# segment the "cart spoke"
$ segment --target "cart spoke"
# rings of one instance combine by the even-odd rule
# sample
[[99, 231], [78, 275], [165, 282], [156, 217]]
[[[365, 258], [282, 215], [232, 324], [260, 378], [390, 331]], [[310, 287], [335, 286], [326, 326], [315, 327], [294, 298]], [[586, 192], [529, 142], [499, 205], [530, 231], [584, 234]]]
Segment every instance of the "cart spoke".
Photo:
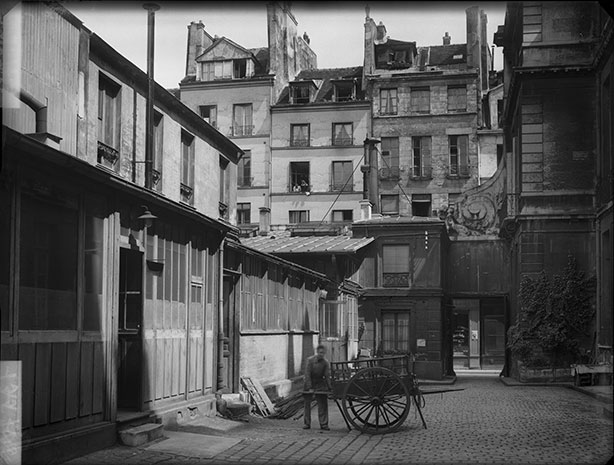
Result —
[[389, 425], [393, 423], [394, 422], [391, 422], [386, 411], [385, 404], [382, 404], [381, 408], [381, 412], [384, 419], [386, 423], [387, 424]]
[[395, 417], [395, 421], [401, 418], [401, 414], [400, 414], [393, 408], [385, 404], [383, 404], [383, 408], [393, 416]]
[[361, 415], [367, 408], [371, 406], [370, 402], [369, 404], [364, 405], [357, 409], [354, 409], [352, 406], [352, 411], [353, 411], [356, 417], [360, 417], [360, 413]]

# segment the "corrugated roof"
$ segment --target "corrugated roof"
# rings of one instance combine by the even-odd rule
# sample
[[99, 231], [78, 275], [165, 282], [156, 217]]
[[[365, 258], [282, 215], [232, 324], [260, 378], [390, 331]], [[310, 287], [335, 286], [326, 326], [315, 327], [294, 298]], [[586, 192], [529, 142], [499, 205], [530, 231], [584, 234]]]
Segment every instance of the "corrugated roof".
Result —
[[246, 238], [241, 238], [241, 243], [244, 245], [262, 252], [274, 254], [302, 254], [307, 253], [336, 254], [351, 254], [356, 252], [373, 241], [375, 238], [354, 238], [347, 236], [337, 236], [277, 237], [273, 234], [270, 235]]

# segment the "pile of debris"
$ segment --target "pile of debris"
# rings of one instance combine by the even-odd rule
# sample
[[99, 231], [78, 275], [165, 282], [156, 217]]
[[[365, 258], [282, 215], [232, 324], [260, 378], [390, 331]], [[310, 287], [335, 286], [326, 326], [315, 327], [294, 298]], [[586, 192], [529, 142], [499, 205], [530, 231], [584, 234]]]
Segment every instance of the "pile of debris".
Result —
[[[304, 413], [303, 406], [304, 408], [304, 399], [302, 393], [300, 391], [283, 398], [282, 398], [275, 403], [276, 413], [270, 418], [285, 419], [292, 417], [295, 420], [301, 419]], [[316, 402], [312, 399], [311, 408], [315, 406]]]

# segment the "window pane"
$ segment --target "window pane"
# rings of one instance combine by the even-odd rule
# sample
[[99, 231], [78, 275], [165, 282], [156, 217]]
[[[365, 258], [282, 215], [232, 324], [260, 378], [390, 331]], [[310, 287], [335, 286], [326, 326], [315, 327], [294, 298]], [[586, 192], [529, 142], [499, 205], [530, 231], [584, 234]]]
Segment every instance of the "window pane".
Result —
[[291, 146], [309, 146], [310, 140], [309, 128], [309, 124], [296, 124], [291, 126]]
[[351, 123], [335, 123], [333, 126], [333, 145], [353, 145], [353, 128]]
[[104, 220], [102, 215], [98, 213], [91, 207], [86, 210], [85, 224], [84, 279], [84, 303], [83, 330], [96, 331], [100, 330], [101, 326], [103, 308], [102, 303], [103, 271], [103, 248]]
[[401, 351], [408, 352], [409, 350], [409, 313], [396, 313], [397, 320], [396, 349]]
[[395, 214], [399, 212], [399, 200], [398, 195], [381, 195], [381, 205], [382, 213], [387, 214]]
[[382, 164], [381, 168], [395, 168], [399, 167], [399, 137], [381, 137], [381, 148]]
[[68, 330], [77, 328], [77, 303], [76, 299], [77, 273], [78, 216], [76, 210], [43, 201], [23, 195], [21, 205], [20, 291], [19, 326], [22, 330]]
[[415, 112], [430, 112], [430, 92], [429, 88], [412, 88], [410, 92], [411, 110]]
[[410, 260], [409, 247], [408, 245], [384, 245], [382, 251], [383, 273], [408, 273]]

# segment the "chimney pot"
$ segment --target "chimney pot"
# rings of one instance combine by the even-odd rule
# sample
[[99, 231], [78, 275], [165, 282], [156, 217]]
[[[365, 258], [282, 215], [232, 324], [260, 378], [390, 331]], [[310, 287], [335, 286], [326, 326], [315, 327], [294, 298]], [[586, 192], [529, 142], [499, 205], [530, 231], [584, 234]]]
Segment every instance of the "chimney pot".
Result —
[[264, 236], [268, 235], [270, 231], [270, 214], [271, 210], [267, 207], [259, 207], [259, 235]]
[[451, 37], [448, 32], [445, 32], [445, 35], [443, 37], [443, 45], [450, 45], [451, 43]]
[[359, 202], [360, 203], [361, 211], [361, 220], [370, 220], [372, 217], [372, 205], [370, 201], [365, 199], [364, 199]]

